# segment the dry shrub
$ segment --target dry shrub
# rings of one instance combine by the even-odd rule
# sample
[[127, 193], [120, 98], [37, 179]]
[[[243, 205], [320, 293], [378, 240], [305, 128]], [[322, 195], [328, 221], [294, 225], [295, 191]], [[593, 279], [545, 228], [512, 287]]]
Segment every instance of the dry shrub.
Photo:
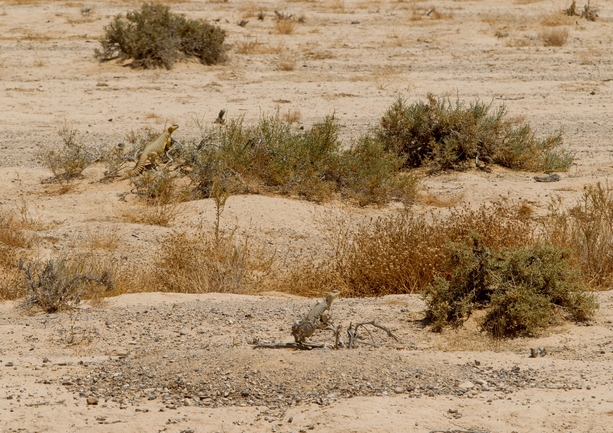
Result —
[[208, 65], [220, 63], [225, 60], [225, 32], [220, 28], [201, 21], [189, 20], [182, 15], [172, 14], [168, 6], [155, 3], [144, 3], [139, 10], [128, 12], [125, 21], [120, 15], [116, 16], [112, 22], [104, 28], [106, 34], [100, 40], [102, 50], [96, 49], [95, 54], [102, 61], [117, 59], [123, 60], [132, 59], [130, 66], [134, 68], [153, 68], [162, 67], [170, 69], [176, 61], [186, 57], [195, 57], [202, 63]]
[[50, 259], [45, 262], [33, 261], [26, 264], [20, 263], [20, 267], [24, 274], [24, 282], [26, 290], [26, 298], [22, 306], [27, 309], [35, 307], [39, 307], [48, 313], [53, 313], [74, 308], [86, 297], [95, 297], [101, 289], [112, 290], [114, 286], [112, 275], [108, 270], [99, 271], [100, 262], [96, 256], [79, 255], [69, 259], [64, 255], [57, 258]]
[[262, 44], [256, 38], [255, 40], [245, 41], [240, 41], [236, 42], [235, 46], [236, 48], [236, 52], [240, 54], [252, 54], [257, 52], [259, 48]]
[[125, 207], [121, 208], [122, 215], [128, 222], [163, 226], [165, 227], [169, 225], [178, 217], [183, 214], [185, 207], [182, 201], [182, 191], [179, 185], [177, 176], [168, 169], [168, 167], [163, 167], [160, 171], [150, 170], [144, 171], [141, 175], [130, 178], [133, 187], [133, 191], [140, 197], [145, 206], [137, 208], [131, 208]]
[[183, 203], [173, 203], [165, 204], [158, 200], [148, 200], [145, 205], [134, 208], [124, 207], [120, 209], [120, 214], [125, 221], [131, 223], [153, 225], [167, 227], [172, 224], [175, 220], [183, 214], [185, 208]]
[[562, 10], [558, 9], [550, 12], [544, 15], [541, 21], [542, 26], [546, 26], [553, 27], [565, 25], [572, 25], [575, 20], [573, 16], [569, 16], [567, 10]]
[[299, 122], [301, 118], [301, 114], [300, 110], [296, 109], [292, 110], [289, 110], [284, 113], [283, 112], [282, 118], [285, 122], [290, 123], [295, 123]]
[[[319, 281], [334, 281], [338, 287], [343, 287], [343, 296], [378, 296], [421, 292], [434, 281], [434, 277], [439, 274], [448, 255], [445, 245], [451, 242], [459, 242], [478, 235], [482, 244], [493, 251], [528, 245], [533, 241], [533, 230], [530, 218], [524, 211], [521, 204], [502, 201], [475, 209], [465, 206], [451, 210], [447, 217], [439, 214], [415, 215], [405, 212], [355, 226], [337, 219], [326, 223], [333, 255], [324, 259], [310, 258], [290, 269], [288, 281], [301, 286], [297, 292], [313, 294], [317, 287], [309, 282], [313, 280], [313, 269], [317, 269]], [[325, 294], [326, 285], [322, 285], [320, 295]], [[281, 291], [289, 289], [281, 287]]]
[[286, 55], [282, 55], [279, 59], [277, 63], [277, 70], [282, 71], [292, 71], [295, 69], [296, 65], [296, 60], [294, 56]]
[[567, 170], [573, 162], [573, 155], [564, 148], [561, 133], [548, 136], [542, 140], [537, 138], [530, 125], [507, 118], [506, 106], [502, 105], [492, 111], [492, 105], [476, 100], [467, 105], [458, 99], [453, 104], [448, 98], [437, 98], [430, 93], [425, 101], [418, 101], [408, 106], [403, 99], [398, 98], [382, 117], [377, 132], [378, 137], [385, 145], [385, 149], [406, 157], [406, 167], [418, 167], [427, 163], [433, 171], [465, 168], [477, 159], [485, 163], [496, 163], [509, 168], [537, 171]]
[[92, 230], [88, 231], [86, 235], [86, 241], [84, 246], [90, 249], [97, 250], [105, 250], [111, 252], [117, 250], [121, 244], [118, 230], [116, 227], [112, 229], [106, 229], [94, 231]]
[[82, 172], [90, 165], [97, 160], [94, 150], [79, 141], [79, 133], [77, 129], [72, 127], [66, 120], [58, 132], [63, 142], [61, 147], [56, 145], [39, 150], [37, 156], [41, 159], [43, 166], [47, 168], [52, 172], [53, 176], [51, 180], [64, 185], [81, 176]]
[[566, 28], [554, 28], [552, 29], [544, 30], [539, 33], [539, 38], [545, 46], [549, 46], [558, 47], [563, 46], [567, 43], [569, 35], [569, 30]]
[[544, 236], [560, 248], [566, 248], [571, 250], [590, 287], [608, 290], [613, 287], [613, 188], [608, 184], [597, 183], [596, 185], [588, 186], [582, 196], [574, 206], [567, 210], [563, 208], [560, 199], [551, 203], [549, 212], [544, 224]]
[[23, 250], [31, 248], [36, 240], [36, 236], [24, 230], [31, 229], [33, 221], [23, 201], [19, 216], [15, 210], [0, 209], [0, 300], [12, 300], [20, 298], [25, 295], [25, 291], [22, 279], [22, 275], [17, 266], [18, 261], [27, 255], [27, 251]]
[[275, 26], [276, 31], [280, 34], [287, 35], [289, 35], [293, 33], [295, 29], [296, 25], [295, 21], [291, 19], [280, 19], [276, 21]]
[[273, 265], [274, 253], [270, 253], [264, 248], [255, 247], [249, 237], [239, 240], [233, 232], [227, 235], [216, 235], [214, 231], [200, 229], [193, 232], [174, 232], [166, 237], [163, 243], [159, 257], [153, 265], [152, 284], [155, 290], [183, 293], [205, 293], [212, 292], [235, 293], [253, 293], [258, 291], [258, 284], [267, 274]]
[[30, 248], [34, 238], [32, 234], [27, 233], [23, 229], [28, 227], [27, 220], [25, 221], [17, 216], [15, 212], [2, 209], [0, 209], [0, 244], [12, 248]]

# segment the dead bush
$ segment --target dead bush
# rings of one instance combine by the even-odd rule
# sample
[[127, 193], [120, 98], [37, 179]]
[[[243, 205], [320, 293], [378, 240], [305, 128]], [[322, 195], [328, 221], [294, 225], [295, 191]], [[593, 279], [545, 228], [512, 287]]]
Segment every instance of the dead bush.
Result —
[[104, 28], [106, 34], [100, 39], [101, 49], [95, 49], [95, 55], [102, 61], [116, 59], [123, 60], [132, 59], [130, 66], [134, 68], [152, 68], [163, 67], [170, 69], [176, 61], [189, 57], [196, 57], [202, 64], [210, 65], [222, 62], [225, 58], [225, 32], [220, 28], [201, 21], [189, 20], [182, 15], [172, 14], [168, 6], [155, 3], [144, 3], [139, 10], [128, 12], [125, 21], [121, 15], [116, 16], [112, 22]]
[[421, 101], [408, 105], [400, 98], [390, 107], [381, 119], [377, 131], [378, 138], [385, 144], [385, 149], [406, 157], [406, 167], [418, 167], [426, 163], [434, 170], [461, 169], [478, 160], [484, 163], [495, 163], [510, 168], [537, 171], [567, 170], [573, 162], [572, 154], [563, 147], [561, 132], [539, 141], [528, 124], [518, 123], [507, 118], [507, 112], [504, 104], [492, 111], [492, 105], [476, 100], [467, 105], [458, 99], [453, 103], [445, 98], [437, 98], [430, 93], [426, 102]]
[[82, 257], [70, 260], [65, 255], [54, 259], [49, 259], [44, 263], [40, 261], [32, 261], [26, 264], [20, 262], [20, 267], [24, 274], [24, 282], [26, 290], [26, 298], [22, 306], [27, 309], [39, 307], [48, 313], [53, 313], [64, 310], [69, 310], [75, 307], [88, 295], [97, 288], [103, 287], [110, 291], [114, 285], [110, 272], [106, 270], [99, 273], [93, 273], [92, 259], [86, 260]]
[[597, 289], [603, 289], [607, 290], [613, 287], [613, 189], [608, 183], [588, 186], [576, 204], [569, 209], [565, 209], [559, 199], [552, 202], [547, 216], [544, 221], [544, 237], [554, 244], [572, 251], [576, 261], [586, 279], [588, 286]]
[[554, 28], [550, 29], [544, 30], [539, 33], [539, 38], [545, 46], [559, 47], [563, 46], [568, 42], [569, 32], [567, 28]]
[[43, 166], [51, 171], [53, 175], [52, 180], [63, 185], [81, 176], [82, 172], [89, 166], [98, 159], [93, 149], [81, 142], [78, 136], [78, 130], [72, 127], [68, 122], [64, 122], [63, 126], [58, 133], [62, 139], [63, 142], [61, 147], [56, 145], [44, 148], [39, 151], [37, 156], [41, 159]]

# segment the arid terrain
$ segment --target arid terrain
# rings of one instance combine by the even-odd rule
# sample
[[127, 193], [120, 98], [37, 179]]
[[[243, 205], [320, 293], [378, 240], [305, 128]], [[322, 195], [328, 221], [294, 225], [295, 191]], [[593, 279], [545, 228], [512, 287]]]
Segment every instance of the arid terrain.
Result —
[[[587, 185], [606, 181], [613, 172], [611, 137], [613, 121], [613, 5], [605, 1], [590, 3], [599, 10], [597, 20], [561, 16], [560, 10], [571, 5], [555, 1], [399, 1], [355, 0], [260, 2], [244, 0], [171, 2], [172, 11], [217, 24], [227, 32], [228, 62], [206, 67], [195, 61], [176, 63], [173, 69], [135, 70], [113, 61], [100, 64], [93, 55], [106, 26], [115, 15], [140, 7], [138, 2], [0, 1], [0, 207], [24, 212], [38, 224], [36, 254], [41, 259], [80, 249], [94, 239], [117, 238], [116, 254], [136, 268], [156, 255], [164, 236], [178, 229], [213, 223], [216, 209], [211, 199], [186, 202], [168, 228], [125, 221], [124, 210], [139, 212], [143, 207], [127, 180], [101, 183], [104, 166], [94, 164], [67, 192], [43, 181], [52, 175], [40, 162], [40, 150], [61, 144], [58, 131], [66, 121], [80, 132], [79, 138], [91, 146], [112, 146], [125, 140], [128, 133], [148, 127], [161, 132], [168, 123], [180, 125], [173, 137], [187, 141], [200, 135], [198, 123], [212, 123], [224, 107], [229, 118], [243, 117], [248, 124], [277, 109], [306, 128], [334, 112], [346, 141], [371, 128], [399, 95], [411, 102], [435, 95], [505, 104], [510, 115], [527, 121], [540, 135], [563, 131], [565, 144], [575, 153], [575, 163], [559, 182], [536, 183], [535, 174], [496, 167], [490, 172], [471, 170], [425, 176], [421, 183], [423, 197], [412, 210], [428, 211], [435, 198], [476, 205], [507, 197], [529, 203], [536, 213], [544, 213], [554, 196], [571, 206]], [[403, 432], [460, 431], [502, 433], [545, 432], [611, 432], [613, 423], [613, 293], [597, 292], [600, 309], [588, 326], [568, 325], [556, 327], [536, 338], [495, 341], [479, 332], [472, 318], [462, 329], [435, 334], [422, 324], [424, 304], [419, 295], [398, 295], [364, 299], [340, 297], [331, 314], [336, 324], [373, 320], [394, 330], [400, 343], [378, 333], [356, 349], [296, 351], [285, 349], [253, 349], [253, 341], [291, 341], [291, 324], [304, 315], [316, 300], [275, 293], [253, 295], [145, 293], [130, 294], [83, 304], [76, 310], [54, 314], [21, 309], [18, 301], [0, 302], [0, 431], [5, 432]], [[335, 201], [318, 204], [290, 197], [243, 195], [228, 198], [221, 225], [265, 244], [285, 257], [322, 248], [324, 235], [316, 215], [339, 208], [360, 219], [392, 214], [399, 206], [357, 207]], [[294, 30], [282, 35], [275, 26], [275, 11], [296, 16]], [[568, 39], [560, 46], [545, 46], [543, 33], [552, 29], [568, 31]], [[334, 344], [330, 333], [317, 333], [314, 340]], [[530, 358], [530, 349], [546, 348], [546, 356]]]

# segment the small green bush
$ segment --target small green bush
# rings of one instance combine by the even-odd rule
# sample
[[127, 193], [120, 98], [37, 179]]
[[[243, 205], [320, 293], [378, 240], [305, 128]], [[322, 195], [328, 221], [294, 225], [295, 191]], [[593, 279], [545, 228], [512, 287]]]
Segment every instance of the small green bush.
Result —
[[506, 108], [502, 105], [492, 111], [492, 105], [476, 100], [467, 105], [458, 99], [454, 104], [447, 98], [437, 98], [430, 93], [425, 102], [421, 101], [408, 105], [400, 98], [390, 107], [381, 119], [377, 132], [379, 138], [385, 145], [385, 149], [406, 157], [406, 167], [418, 167], [424, 164], [429, 164], [433, 170], [461, 169], [477, 159], [484, 163], [495, 163], [509, 168], [537, 171], [567, 170], [573, 162], [572, 154], [562, 147], [562, 137], [560, 133], [548, 137], [542, 140], [537, 139], [529, 125], [522, 123], [518, 124], [506, 118], [507, 114]]
[[540, 243], [514, 249], [505, 249], [494, 255], [486, 248], [480, 246], [477, 238], [473, 238], [474, 245], [470, 246], [466, 243], [449, 243], [448, 248], [448, 259], [444, 267], [450, 277], [439, 276], [426, 290], [424, 296], [427, 306], [427, 316], [436, 331], [448, 326], [460, 326], [476, 309], [487, 309], [486, 314], [481, 322], [481, 327], [495, 337], [512, 337], [520, 335], [532, 335], [562, 319], [585, 321], [593, 317], [597, 306], [594, 296], [585, 290], [579, 271], [571, 266], [570, 252], [549, 244]]
[[201, 63], [209, 65], [222, 62], [226, 56], [224, 47], [225, 33], [222, 29], [203, 22], [187, 19], [182, 15], [172, 14], [168, 6], [152, 3], [144, 3], [139, 10], [128, 12], [125, 21], [120, 15], [116, 16], [112, 22], [104, 28], [105, 34], [100, 40], [102, 50], [96, 49], [94, 54], [102, 61], [117, 59], [123, 60], [132, 59], [131, 68], [150, 68], [163, 67], [170, 70], [175, 62], [185, 57], [194, 57], [199, 59]]

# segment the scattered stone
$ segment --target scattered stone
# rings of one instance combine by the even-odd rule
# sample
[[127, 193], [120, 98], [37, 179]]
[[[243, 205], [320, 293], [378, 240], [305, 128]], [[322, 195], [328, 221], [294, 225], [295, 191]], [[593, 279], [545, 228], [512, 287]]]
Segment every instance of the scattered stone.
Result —
[[99, 399], [95, 397], [88, 397], [87, 400], [87, 404], [90, 405], [98, 405]]
[[460, 383], [458, 386], [459, 389], [465, 391], [472, 389], [475, 385], [471, 382], [470, 381], [467, 381]]

